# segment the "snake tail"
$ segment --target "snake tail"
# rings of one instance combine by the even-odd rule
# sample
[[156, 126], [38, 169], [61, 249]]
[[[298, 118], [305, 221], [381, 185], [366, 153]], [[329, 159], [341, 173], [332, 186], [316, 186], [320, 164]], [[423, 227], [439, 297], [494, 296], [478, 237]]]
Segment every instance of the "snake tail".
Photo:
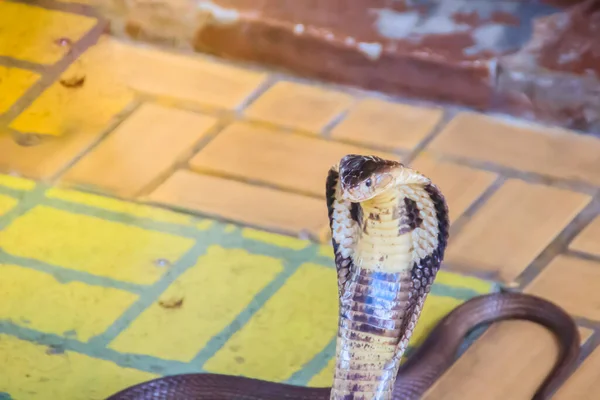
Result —
[[532, 396], [532, 400], [547, 400], [576, 367], [580, 352], [580, 335], [576, 323], [565, 310], [551, 302], [533, 295], [518, 293], [504, 292], [478, 296], [467, 301], [446, 315], [433, 329], [424, 341], [400, 367], [394, 390], [393, 400], [419, 400], [453, 363], [464, 338], [471, 332], [481, 327], [505, 320], [526, 320], [544, 326], [556, 337], [559, 347], [559, 353], [556, 363]]
[[332, 239], [338, 272], [339, 316], [335, 371], [330, 399], [392, 400], [399, 365], [420, 315], [423, 305], [440, 265], [448, 234], [447, 206], [441, 193], [427, 178], [400, 164], [375, 157], [349, 155], [329, 171], [326, 193], [328, 200]]

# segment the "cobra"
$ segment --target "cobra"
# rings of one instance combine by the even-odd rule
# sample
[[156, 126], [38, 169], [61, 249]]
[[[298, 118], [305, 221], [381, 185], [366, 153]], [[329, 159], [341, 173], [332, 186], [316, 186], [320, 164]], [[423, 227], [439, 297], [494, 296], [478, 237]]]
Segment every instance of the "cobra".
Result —
[[503, 292], [480, 296], [467, 301], [444, 317], [405, 363], [401, 362], [432, 284], [442, 263], [449, 236], [448, 208], [444, 196], [434, 183], [421, 173], [398, 162], [377, 157], [349, 154], [329, 170], [326, 181], [326, 199], [338, 280], [339, 316], [336, 349], [336, 360], [332, 386], [324, 388], [303, 387], [236, 376], [213, 374], [186, 374], [163, 377], [134, 386], [112, 396], [107, 400], [283, 400], [359, 400], [414, 400], [422, 398], [433, 384], [452, 364], [465, 336], [478, 327], [505, 319], [525, 319], [541, 324], [553, 332], [560, 345], [559, 356], [554, 366], [533, 396], [534, 400], [547, 399], [572, 371], [578, 358], [580, 337], [574, 321], [562, 308], [538, 297], [519, 293]]

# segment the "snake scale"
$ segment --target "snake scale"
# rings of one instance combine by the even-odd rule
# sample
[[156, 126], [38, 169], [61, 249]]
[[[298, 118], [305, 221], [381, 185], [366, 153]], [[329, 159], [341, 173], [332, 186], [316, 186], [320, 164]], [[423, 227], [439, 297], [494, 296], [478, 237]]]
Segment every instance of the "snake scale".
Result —
[[532, 295], [504, 292], [479, 296], [467, 301], [444, 317], [405, 363], [400, 363], [431, 287], [442, 262], [449, 235], [448, 207], [441, 191], [426, 176], [398, 162], [375, 157], [349, 154], [329, 170], [326, 181], [326, 198], [338, 279], [339, 313], [335, 369], [332, 386], [325, 388], [302, 387], [241, 377], [215, 374], [186, 374], [162, 377], [131, 387], [111, 396], [108, 400], [340, 400], [419, 400], [438, 378], [450, 367], [465, 336], [478, 327], [505, 319], [524, 319], [541, 324], [554, 333], [560, 345], [559, 359], [533, 396], [534, 400], [548, 399], [573, 369], [579, 354], [579, 333], [572, 318], [557, 305]]

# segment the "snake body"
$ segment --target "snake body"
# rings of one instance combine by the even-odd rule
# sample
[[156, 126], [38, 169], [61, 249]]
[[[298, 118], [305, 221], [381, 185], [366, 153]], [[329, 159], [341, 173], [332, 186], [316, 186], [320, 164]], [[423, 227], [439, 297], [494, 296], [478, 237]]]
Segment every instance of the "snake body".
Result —
[[401, 366], [400, 361], [406, 349], [428, 293], [442, 262], [448, 238], [449, 222], [446, 202], [440, 190], [424, 175], [395, 161], [384, 160], [374, 156], [347, 155], [329, 171], [326, 182], [326, 198], [338, 279], [339, 315], [335, 369], [332, 386], [327, 388], [310, 388], [217, 374], [187, 374], [164, 377], [137, 385], [111, 396], [108, 400], [201, 400], [351, 400], [415, 400], [420, 398], [452, 363], [465, 335], [479, 326], [506, 319], [525, 319], [544, 325], [555, 334], [561, 346], [559, 358], [553, 369], [534, 396], [535, 400], [546, 399], [566, 377], [575, 365], [579, 352], [579, 333], [573, 320], [558, 306], [534, 296], [516, 293], [498, 293], [477, 297], [466, 302], [444, 317], [414, 354]]

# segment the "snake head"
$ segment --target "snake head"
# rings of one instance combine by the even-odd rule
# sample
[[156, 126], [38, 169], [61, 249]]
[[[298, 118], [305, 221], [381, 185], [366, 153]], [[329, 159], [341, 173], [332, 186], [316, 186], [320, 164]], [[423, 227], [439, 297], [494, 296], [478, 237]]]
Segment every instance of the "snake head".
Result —
[[350, 154], [342, 158], [339, 165], [339, 170], [342, 193], [343, 198], [352, 202], [362, 202], [370, 199], [384, 192], [391, 187], [398, 184], [411, 184], [416, 183], [427, 184], [431, 181], [426, 177], [396, 161], [386, 160], [376, 156], [369, 156]]

